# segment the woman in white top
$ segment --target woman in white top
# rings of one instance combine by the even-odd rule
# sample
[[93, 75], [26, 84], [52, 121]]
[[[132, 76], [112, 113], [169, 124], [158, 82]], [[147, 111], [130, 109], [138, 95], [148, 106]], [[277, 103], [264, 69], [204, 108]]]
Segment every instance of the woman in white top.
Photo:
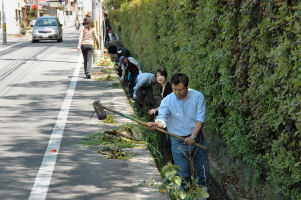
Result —
[[96, 42], [98, 47], [99, 45], [99, 40], [98, 40], [96, 32], [94, 28], [93, 22], [91, 18], [86, 16], [84, 19], [83, 23], [83, 27], [81, 28], [79, 40], [77, 48], [79, 52], [81, 50], [83, 55], [84, 61], [84, 69], [86, 76], [87, 80], [91, 78], [91, 74], [92, 60], [94, 49], [94, 39]]

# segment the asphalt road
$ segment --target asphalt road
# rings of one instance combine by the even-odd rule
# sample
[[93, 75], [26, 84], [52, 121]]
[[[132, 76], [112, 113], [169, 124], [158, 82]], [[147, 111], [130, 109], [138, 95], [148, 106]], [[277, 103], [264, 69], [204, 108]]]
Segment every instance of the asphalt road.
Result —
[[[127, 114], [133, 113], [121, 88], [110, 88], [109, 85], [84, 78], [81, 56], [76, 50], [79, 32], [72, 27], [64, 29], [63, 43], [49, 41], [32, 44], [30, 40], [0, 49], [0, 200], [49, 199], [83, 199], [87, 200], [106, 199], [163, 199], [167, 197], [158, 197], [152, 190], [151, 194], [141, 195], [137, 188], [137, 181], [130, 168], [135, 166], [128, 161], [116, 160], [101, 160], [95, 149], [85, 148], [78, 144], [86, 136], [107, 127], [94, 118], [89, 119], [93, 109], [91, 105], [93, 101], [101, 97], [104, 103], [110, 104], [114, 109], [121, 110]], [[116, 117], [122, 123], [124, 119]], [[148, 171], [152, 173], [153, 167]]]

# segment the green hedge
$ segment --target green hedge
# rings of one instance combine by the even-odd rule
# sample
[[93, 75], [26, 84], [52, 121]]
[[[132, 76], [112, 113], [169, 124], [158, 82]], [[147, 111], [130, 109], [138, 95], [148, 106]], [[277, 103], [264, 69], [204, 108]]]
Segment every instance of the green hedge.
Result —
[[[263, 197], [270, 200], [275, 197], [264, 191], [270, 188], [285, 199], [301, 199], [301, 133], [301, 25], [301, 2], [294, 0], [151, 0], [126, 0], [120, 1], [106, 0], [110, 19], [116, 32], [120, 35], [124, 44], [143, 65], [145, 71], [154, 71], [159, 67], [166, 67], [169, 73], [184, 72], [190, 77], [190, 87], [202, 91], [205, 96], [207, 105], [207, 121], [204, 128], [208, 139], [215, 142], [210, 150], [223, 166], [227, 170], [223, 157], [225, 151], [229, 152], [232, 159], [241, 159], [247, 165], [244, 174], [247, 178], [240, 178], [239, 182], [250, 198]], [[243, 169], [232, 164], [229, 172], [235, 174]]]

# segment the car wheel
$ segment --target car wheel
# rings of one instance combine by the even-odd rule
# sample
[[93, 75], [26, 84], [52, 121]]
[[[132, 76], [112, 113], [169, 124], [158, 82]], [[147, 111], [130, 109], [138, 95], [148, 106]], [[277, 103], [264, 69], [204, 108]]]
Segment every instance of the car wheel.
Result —
[[37, 40], [32, 40], [32, 43], [37, 43], [39, 41]]

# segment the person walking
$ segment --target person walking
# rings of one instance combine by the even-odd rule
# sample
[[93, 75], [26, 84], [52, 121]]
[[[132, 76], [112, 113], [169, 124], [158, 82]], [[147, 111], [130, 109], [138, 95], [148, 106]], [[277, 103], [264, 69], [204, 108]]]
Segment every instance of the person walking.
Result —
[[78, 45], [77, 47], [78, 51], [82, 50], [82, 54], [84, 59], [84, 71], [87, 79], [91, 79], [92, 57], [93, 57], [94, 49], [94, 40], [96, 41], [98, 48], [99, 46], [99, 40], [98, 40], [96, 32], [94, 28], [93, 22], [91, 18], [92, 17], [85, 17], [83, 21], [83, 26], [80, 31], [80, 33]]
[[76, 30], [79, 30], [80, 26], [80, 24], [78, 16], [77, 15], [75, 22], [75, 26]]
[[104, 13], [104, 23], [103, 21], [104, 25], [103, 23], [104, 30], [103, 28], [104, 32], [105, 39], [105, 43], [107, 46], [110, 40], [111, 42], [111, 37], [109, 37], [110, 33], [112, 36], [112, 29], [110, 25], [110, 23], [108, 17], [106, 13]]
[[194, 145], [196, 143], [206, 146], [206, 142], [202, 132], [202, 127], [205, 121], [205, 103], [203, 94], [201, 92], [188, 88], [189, 79], [185, 74], [177, 73], [171, 77], [171, 82], [173, 93], [165, 97], [162, 101], [159, 108], [159, 114], [155, 122], [148, 122], [147, 126], [153, 129], [156, 127], [163, 128], [167, 127], [168, 131], [184, 138], [184, 141], [174, 137], [171, 137], [171, 147], [174, 164], [180, 167], [178, 170], [178, 174], [185, 180], [181, 185], [184, 190], [188, 182], [192, 181], [191, 177], [195, 177], [197, 180], [197, 185], [201, 187], [207, 187], [207, 183], [209, 178], [209, 173], [208, 152]]
[[[156, 82], [160, 84], [160, 93], [161, 101], [168, 95], [172, 92], [171, 84], [170, 83], [167, 79], [168, 75], [166, 69], [164, 68], [160, 68], [156, 71], [155, 75], [156, 79]], [[151, 115], [157, 115], [159, 108], [159, 107], [156, 108], [148, 110], [148, 114]]]

